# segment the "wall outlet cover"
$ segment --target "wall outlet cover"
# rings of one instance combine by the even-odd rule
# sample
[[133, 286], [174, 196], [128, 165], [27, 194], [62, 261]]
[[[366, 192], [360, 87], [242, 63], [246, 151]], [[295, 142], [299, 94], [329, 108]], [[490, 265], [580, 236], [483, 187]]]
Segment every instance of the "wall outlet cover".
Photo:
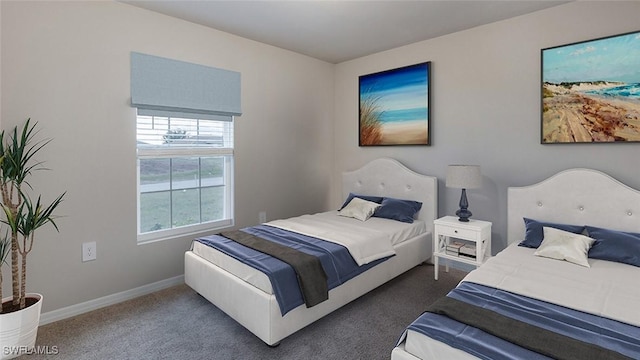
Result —
[[89, 261], [96, 260], [97, 256], [96, 247], [96, 243], [95, 241], [93, 242], [87, 242], [82, 244], [82, 261], [85, 262]]

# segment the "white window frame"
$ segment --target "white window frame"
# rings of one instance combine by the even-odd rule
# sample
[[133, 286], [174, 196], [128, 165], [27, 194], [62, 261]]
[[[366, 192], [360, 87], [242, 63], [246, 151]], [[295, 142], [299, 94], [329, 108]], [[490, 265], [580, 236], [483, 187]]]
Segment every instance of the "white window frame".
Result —
[[[136, 189], [137, 199], [136, 205], [137, 211], [137, 243], [142, 244], [171, 239], [184, 237], [217, 230], [234, 226], [234, 153], [233, 148], [205, 147], [169, 147], [165, 147], [137, 148], [137, 154], [136, 158], [137, 168], [137, 185]], [[223, 219], [176, 227], [141, 233], [141, 205], [140, 198], [141, 192], [140, 175], [140, 159], [146, 159], [169, 158], [192, 157], [214, 157], [219, 156], [224, 157], [224, 202], [225, 202]], [[232, 116], [230, 124], [233, 133], [233, 118]]]

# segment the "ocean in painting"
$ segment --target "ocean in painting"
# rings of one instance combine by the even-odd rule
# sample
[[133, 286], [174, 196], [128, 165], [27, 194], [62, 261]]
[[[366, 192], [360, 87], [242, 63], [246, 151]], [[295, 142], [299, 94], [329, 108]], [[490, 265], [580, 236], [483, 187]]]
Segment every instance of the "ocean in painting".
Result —
[[391, 110], [387, 110], [377, 113], [379, 119], [381, 123], [393, 123], [407, 121], [423, 120], [427, 120], [427, 107], [420, 108], [405, 109]]
[[586, 94], [590, 94], [603, 96], [608, 97], [623, 97], [633, 99], [640, 99], [640, 83], [633, 84], [627, 84], [619, 86], [604, 88], [589, 90], [583, 92]]

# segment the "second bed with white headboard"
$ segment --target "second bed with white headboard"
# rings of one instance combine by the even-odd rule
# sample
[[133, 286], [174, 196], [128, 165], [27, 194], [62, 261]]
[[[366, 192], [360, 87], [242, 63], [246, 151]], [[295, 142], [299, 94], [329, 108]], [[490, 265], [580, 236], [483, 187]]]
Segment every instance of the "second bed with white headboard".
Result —
[[[588, 169], [572, 169], [561, 172], [535, 185], [508, 188], [508, 247], [467, 276], [445, 299], [441, 299], [406, 329], [391, 356], [395, 360], [438, 359], [545, 359], [552, 358], [587, 359], [640, 358], [640, 287], [636, 281], [640, 276], [640, 191], [631, 188], [603, 173]], [[526, 329], [525, 336], [518, 336], [517, 328]], [[468, 307], [477, 313], [467, 314]], [[488, 325], [483, 317], [492, 318]]]

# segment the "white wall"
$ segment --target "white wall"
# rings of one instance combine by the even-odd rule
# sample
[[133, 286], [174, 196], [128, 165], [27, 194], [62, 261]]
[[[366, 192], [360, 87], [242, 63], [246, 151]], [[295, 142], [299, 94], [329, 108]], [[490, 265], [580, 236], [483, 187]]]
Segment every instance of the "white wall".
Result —
[[[333, 109], [333, 65], [301, 55], [117, 2], [21, 2], [1, 1], [1, 116], [3, 129], [9, 129], [30, 117], [39, 122], [42, 136], [54, 139], [40, 158], [52, 171], [35, 173], [32, 184], [49, 201], [64, 190], [69, 191], [59, 213], [65, 216], [59, 220], [60, 234], [48, 228], [37, 234], [36, 245], [28, 260], [28, 290], [43, 293], [45, 312], [127, 290], [183, 274], [183, 257], [192, 237], [136, 246], [136, 201], [135, 110], [129, 106], [130, 51], [135, 51], [242, 72], [243, 115], [236, 122], [235, 192], [236, 226], [241, 227], [257, 224], [259, 211], [265, 210], [269, 219], [322, 210], [328, 205], [332, 152], [331, 134]], [[97, 261], [81, 263], [81, 244], [86, 241], [97, 241]], [[9, 294], [10, 277], [5, 265], [5, 294]]]
[[[587, 167], [603, 171], [632, 187], [640, 188], [640, 144], [612, 144], [540, 145], [540, 52], [543, 48], [639, 30], [640, 2], [579, 1], [519, 17], [483, 26], [342, 63], [336, 66], [334, 134], [335, 149], [332, 188], [332, 204], [340, 204], [340, 173], [360, 166], [369, 160], [382, 156], [395, 157], [413, 170], [439, 177], [439, 212], [441, 216], [455, 214], [461, 191], [446, 188], [444, 182], [447, 165], [465, 163], [481, 165], [484, 181], [483, 189], [467, 191], [473, 217], [493, 222], [494, 252], [506, 246], [506, 217], [507, 187], [532, 184], [566, 168]], [[426, 61], [432, 61], [431, 104], [431, 147], [358, 147], [358, 76]]]

